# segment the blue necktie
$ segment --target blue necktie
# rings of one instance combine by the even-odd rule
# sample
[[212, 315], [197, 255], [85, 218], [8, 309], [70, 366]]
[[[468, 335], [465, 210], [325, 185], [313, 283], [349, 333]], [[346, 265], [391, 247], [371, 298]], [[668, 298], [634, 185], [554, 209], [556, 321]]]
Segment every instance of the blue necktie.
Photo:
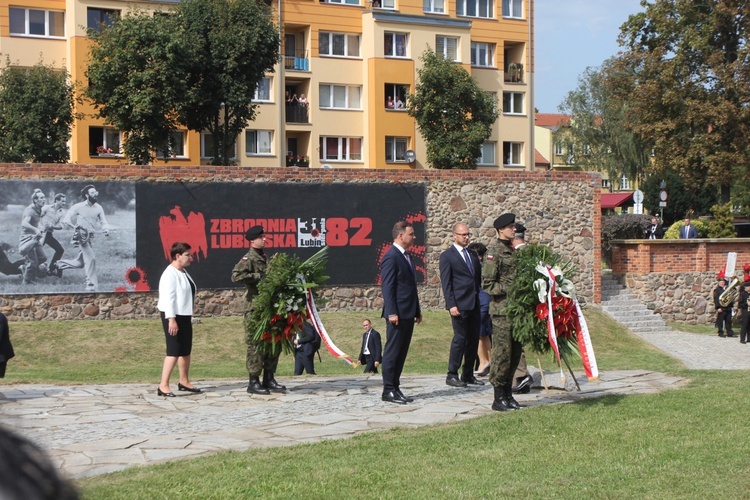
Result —
[[464, 247], [462, 251], [464, 259], [471, 273], [473, 274], [473, 270], [470, 258], [466, 249]]

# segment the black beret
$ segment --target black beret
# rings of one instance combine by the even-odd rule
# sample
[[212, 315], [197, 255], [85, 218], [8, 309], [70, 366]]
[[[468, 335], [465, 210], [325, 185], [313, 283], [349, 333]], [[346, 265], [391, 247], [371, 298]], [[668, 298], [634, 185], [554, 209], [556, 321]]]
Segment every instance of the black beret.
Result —
[[515, 225], [515, 232], [518, 233], [525, 233], [526, 231], [526, 227], [521, 223], [520, 222], [516, 222]]
[[495, 229], [501, 229], [513, 224], [514, 224], [515, 220], [515, 214], [511, 213], [505, 213], [500, 216], [495, 220], [493, 225]]
[[245, 234], [245, 238], [249, 241], [253, 241], [264, 233], [264, 229], [261, 225], [257, 225], [249, 228]]

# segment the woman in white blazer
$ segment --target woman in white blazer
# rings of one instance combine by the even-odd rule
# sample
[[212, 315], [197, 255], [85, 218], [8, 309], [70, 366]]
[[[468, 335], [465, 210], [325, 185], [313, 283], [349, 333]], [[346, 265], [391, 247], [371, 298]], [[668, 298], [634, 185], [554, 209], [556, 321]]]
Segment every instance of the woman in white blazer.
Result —
[[201, 389], [194, 387], [189, 380], [190, 357], [192, 348], [192, 321], [193, 307], [196, 290], [196, 285], [185, 269], [192, 261], [191, 246], [183, 242], [175, 242], [170, 249], [171, 263], [162, 274], [159, 284], [159, 297], [157, 306], [159, 310], [166, 339], [166, 356], [164, 360], [161, 381], [157, 392], [158, 396], [175, 397], [169, 386], [170, 376], [176, 364], [178, 366], [179, 376], [178, 390], [199, 393]]

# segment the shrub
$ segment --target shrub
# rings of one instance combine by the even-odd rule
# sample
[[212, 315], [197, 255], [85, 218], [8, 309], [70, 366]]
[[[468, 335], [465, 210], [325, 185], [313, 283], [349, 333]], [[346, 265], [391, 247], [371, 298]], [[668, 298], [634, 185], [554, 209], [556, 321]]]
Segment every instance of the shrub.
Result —
[[732, 209], [732, 203], [727, 203], [723, 205], [714, 205], [711, 209], [714, 220], [708, 224], [708, 237], [713, 238], [735, 238], [737, 235], [733, 222]]
[[[684, 222], [685, 221], [681, 220], [676, 222], [665, 232], [664, 239], [679, 239], [680, 230], [684, 227]], [[708, 233], [708, 223], [704, 221], [700, 220], [692, 220], [691, 218], [691, 223], [696, 229], [698, 233], [698, 237], [703, 238], [707, 237]]]
[[650, 225], [651, 216], [640, 214], [627, 214], [625, 215], [603, 217], [602, 222], [602, 255], [607, 263], [611, 265], [611, 249], [609, 241], [619, 239], [640, 239], [645, 238], [645, 235]]

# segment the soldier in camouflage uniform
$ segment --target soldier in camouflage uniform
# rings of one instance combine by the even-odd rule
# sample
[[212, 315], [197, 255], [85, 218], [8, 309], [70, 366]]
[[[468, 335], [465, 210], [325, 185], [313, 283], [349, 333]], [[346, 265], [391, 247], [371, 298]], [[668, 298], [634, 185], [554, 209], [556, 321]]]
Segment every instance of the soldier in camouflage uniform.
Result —
[[515, 214], [507, 213], [497, 218], [493, 224], [498, 234], [498, 241], [491, 245], [485, 256], [485, 261], [482, 271], [482, 287], [491, 297], [489, 312], [492, 320], [492, 359], [490, 368], [489, 379], [494, 388], [493, 410], [504, 411], [520, 409], [520, 405], [513, 398], [512, 391], [513, 375], [517, 368], [522, 351], [522, 345], [512, 337], [512, 329], [504, 310], [507, 303], [507, 293], [516, 276], [516, 267], [511, 243], [515, 233]]
[[[260, 353], [252, 329], [251, 319], [253, 312], [253, 300], [258, 294], [258, 284], [266, 276], [267, 260], [263, 250], [265, 245], [264, 227], [258, 225], [248, 229], [245, 236], [250, 243], [250, 249], [234, 267], [232, 273], [232, 281], [244, 283], [247, 288], [244, 318], [245, 338], [247, 346], [246, 365], [249, 375], [248, 393], [268, 395], [269, 391], [282, 392], [286, 390], [285, 386], [278, 384], [274, 377], [280, 353], [280, 345], [277, 345], [277, 351], [272, 354]], [[261, 372], [263, 372], [263, 382], [259, 381]]]

